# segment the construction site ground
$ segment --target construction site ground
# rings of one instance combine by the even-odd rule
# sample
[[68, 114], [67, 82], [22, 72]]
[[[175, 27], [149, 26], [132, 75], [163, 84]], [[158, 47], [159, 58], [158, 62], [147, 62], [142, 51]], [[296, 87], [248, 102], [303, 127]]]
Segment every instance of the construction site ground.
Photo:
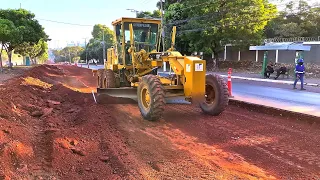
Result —
[[23, 67], [18, 67], [16, 66], [15, 68], [11, 70], [7, 68], [3, 68], [3, 72], [0, 72], [0, 84], [2, 84], [7, 80], [16, 76], [18, 76], [24, 73], [27, 70], [31, 68], [25, 66]]
[[306, 119], [297, 115], [289, 115], [270, 109], [259, 113], [259, 108], [252, 109], [244, 104], [231, 103], [222, 115], [215, 117], [204, 115], [198, 107], [184, 104], [166, 105], [164, 117], [160, 121], [152, 122], [143, 120], [136, 103], [125, 99], [106, 97], [109, 104], [95, 104], [91, 91], [96, 89], [96, 77], [92, 76], [91, 70], [73, 66], [63, 65], [43, 65], [31, 69], [3, 83], [0, 87], [0, 179], [137, 179], [320, 179], [320, 129], [318, 117]]

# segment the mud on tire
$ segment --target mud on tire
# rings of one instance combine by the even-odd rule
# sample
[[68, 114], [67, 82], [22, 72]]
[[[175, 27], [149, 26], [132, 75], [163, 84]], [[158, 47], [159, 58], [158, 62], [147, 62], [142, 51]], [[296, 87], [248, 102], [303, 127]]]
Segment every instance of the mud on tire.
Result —
[[98, 88], [103, 88], [103, 81], [102, 81], [104, 76], [106, 75], [104, 75], [105, 71], [104, 69], [99, 69], [97, 73], [98, 81], [97, 83], [98, 85], [97, 84]]
[[115, 74], [112, 70], [108, 69], [101, 69], [99, 70], [98, 71], [98, 88], [103, 88], [101, 89], [109, 88], [113, 88], [117, 87], [116, 84], [117, 84], [116, 82], [116, 78]]
[[228, 88], [226, 83], [222, 77], [219, 75], [211, 74], [206, 76], [206, 97], [205, 102], [201, 103], [200, 102], [200, 107], [204, 113], [215, 116], [219, 115], [224, 111], [227, 106], [229, 102], [229, 97]]
[[[154, 121], [158, 120], [162, 117], [164, 109], [165, 103], [165, 92], [163, 87], [160, 81], [156, 76], [152, 75], [145, 75], [147, 76], [143, 76], [141, 81], [137, 89], [138, 101], [138, 105], [142, 116], [147, 120]], [[149, 99], [149, 104], [145, 101], [148, 101], [145, 99]]]

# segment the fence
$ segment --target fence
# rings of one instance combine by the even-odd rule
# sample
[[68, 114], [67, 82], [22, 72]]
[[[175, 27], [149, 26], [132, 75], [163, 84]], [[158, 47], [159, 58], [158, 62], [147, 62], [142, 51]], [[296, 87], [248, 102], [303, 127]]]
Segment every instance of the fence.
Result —
[[[243, 60], [262, 61], [263, 59], [263, 51], [258, 51], [260, 52], [246, 50], [244, 51], [240, 51], [236, 48], [232, 46], [226, 46], [226, 50], [218, 56], [223, 58], [224, 60], [239, 61]], [[311, 50], [309, 51], [304, 52], [304, 58], [305, 62], [310, 63], [316, 64], [320, 65], [320, 41], [316, 42], [311, 42], [311, 41], [303, 43], [311, 46]], [[278, 62], [281, 63], [294, 63], [295, 56], [295, 51], [287, 51], [279, 50], [278, 53]], [[271, 61], [275, 62], [276, 60], [276, 51], [274, 50], [272, 51], [268, 51], [268, 60]]]

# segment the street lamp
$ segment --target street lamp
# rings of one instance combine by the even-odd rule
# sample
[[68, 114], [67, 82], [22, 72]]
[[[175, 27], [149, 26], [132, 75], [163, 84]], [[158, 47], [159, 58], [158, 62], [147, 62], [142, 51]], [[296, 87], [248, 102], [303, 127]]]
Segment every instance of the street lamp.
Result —
[[133, 9], [125, 9], [130, 11], [133, 12], [137, 13], [136, 14], [136, 18], [138, 15], [138, 14], [140, 11]]

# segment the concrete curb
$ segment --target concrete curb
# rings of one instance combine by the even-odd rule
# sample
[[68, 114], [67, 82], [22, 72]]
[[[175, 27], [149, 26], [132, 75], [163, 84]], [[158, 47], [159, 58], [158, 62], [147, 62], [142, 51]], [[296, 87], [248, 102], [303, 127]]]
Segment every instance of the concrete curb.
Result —
[[318, 124], [320, 121], [320, 117], [307, 114], [303, 113], [296, 112], [283, 109], [279, 108], [272, 107], [260, 104], [253, 103], [236, 99], [230, 98], [229, 100], [229, 104], [238, 106], [242, 108], [244, 108], [251, 111], [255, 111], [261, 113], [270, 114], [270, 113], [274, 116], [288, 117], [297, 119], [298, 120], [305, 121], [313, 123], [317, 122]]
[[[265, 82], [275, 83], [282, 84], [293, 85], [294, 82], [292, 81], [277, 80], [267, 79], [253, 78], [238, 76], [232, 76], [232, 78], [237, 79], [252, 81]], [[307, 86], [320, 87], [320, 84], [310, 83], [305, 83], [303, 84]], [[159, 72], [159, 74], [164, 74], [162, 75], [170, 74], [167, 72]], [[223, 77], [228, 77], [227, 75], [223, 75], [219, 73], [216, 73], [222, 76]], [[214, 72], [208, 72], [208, 74], [214, 74]], [[302, 82], [298, 82], [297, 85], [300, 85], [301, 83]]]
[[[237, 76], [232, 76], [232, 78], [237, 79], [246, 80], [253, 81], [266, 82], [275, 83], [284, 84], [293, 85], [294, 82], [292, 81], [276, 80], [266, 79], [252, 78]], [[320, 87], [320, 84], [310, 83], [304, 83], [304, 85], [316, 87]], [[220, 75], [223, 77], [229, 77], [226, 75]], [[297, 85], [300, 85], [301, 83], [302, 82], [298, 82]]]

